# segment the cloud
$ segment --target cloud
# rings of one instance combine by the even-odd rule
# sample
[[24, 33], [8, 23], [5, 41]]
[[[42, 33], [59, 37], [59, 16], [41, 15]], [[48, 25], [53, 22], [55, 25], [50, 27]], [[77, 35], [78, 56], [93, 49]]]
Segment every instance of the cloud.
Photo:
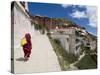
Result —
[[96, 29], [97, 25], [97, 8], [93, 6], [89, 7], [91, 6], [87, 6], [86, 9], [86, 13], [88, 17], [89, 20], [89, 24], [88, 25], [92, 27], [95, 27]]
[[[88, 25], [95, 28], [97, 27], [97, 8], [95, 6], [91, 6], [79, 5], [71, 5], [65, 4], [61, 4], [62, 7], [65, 8], [71, 7], [73, 9], [72, 12], [73, 13], [68, 14], [72, 17], [78, 19], [84, 18], [88, 19]], [[84, 9], [83, 8], [85, 9], [82, 11], [78, 10], [80, 9]]]
[[74, 9], [78, 7], [80, 8], [84, 8], [86, 6], [84, 5], [72, 5], [66, 4], [62, 4], [60, 5], [64, 8], [71, 7]]
[[83, 18], [87, 18], [88, 20], [88, 25], [95, 28], [97, 27], [97, 8], [93, 6], [79, 6], [77, 7], [84, 8], [87, 10], [81, 11], [78, 9], [73, 9], [73, 12], [71, 13], [70, 14], [71, 17], [79, 19]]
[[71, 7], [73, 9], [71, 14], [69, 15], [75, 18], [79, 18], [78, 19], [82, 18], [86, 18], [87, 17], [85, 12], [81, 11], [78, 10], [77, 7], [82, 8], [85, 6], [81, 5], [71, 5], [65, 4], [61, 4], [62, 7], [65, 8]]
[[63, 8], [67, 8], [68, 7], [73, 5], [64, 4], [61, 4], [61, 5]]
[[87, 16], [85, 12], [77, 10], [73, 10], [75, 11], [69, 15], [72, 16], [72, 17], [80, 19], [81, 18], [87, 18]]
[[87, 6], [83, 5], [76, 5], [80, 8], [85, 8]]

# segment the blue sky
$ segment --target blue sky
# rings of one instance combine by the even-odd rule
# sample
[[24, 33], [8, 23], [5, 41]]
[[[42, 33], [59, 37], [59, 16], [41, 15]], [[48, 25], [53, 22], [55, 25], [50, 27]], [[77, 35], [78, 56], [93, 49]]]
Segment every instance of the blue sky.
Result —
[[58, 18], [65, 18], [70, 20], [74, 22], [78, 25], [85, 27], [87, 31], [95, 35], [97, 35], [97, 8], [94, 6], [90, 6], [76, 5], [70, 5], [66, 4], [68, 5], [64, 4], [55, 4], [41, 3], [28, 3], [29, 8], [29, 12], [33, 15], [38, 15], [51, 17]]

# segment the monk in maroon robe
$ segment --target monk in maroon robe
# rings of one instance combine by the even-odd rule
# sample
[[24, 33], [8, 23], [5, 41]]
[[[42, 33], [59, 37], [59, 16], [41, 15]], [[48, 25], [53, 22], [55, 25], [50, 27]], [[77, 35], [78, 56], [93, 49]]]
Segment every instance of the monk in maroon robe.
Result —
[[29, 58], [31, 53], [32, 45], [31, 40], [31, 36], [28, 32], [26, 35], [25, 33], [25, 37], [27, 42], [23, 47], [24, 55], [25, 60], [27, 61]]

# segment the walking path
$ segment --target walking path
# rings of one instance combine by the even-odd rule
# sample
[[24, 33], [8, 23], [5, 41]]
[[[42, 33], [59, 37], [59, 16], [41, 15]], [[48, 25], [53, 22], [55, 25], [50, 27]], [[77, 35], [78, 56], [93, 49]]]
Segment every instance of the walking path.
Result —
[[25, 62], [23, 60], [23, 52], [22, 48], [19, 48], [21, 47], [15, 49], [14, 51], [15, 55], [14, 54], [15, 58], [14, 60], [15, 62], [14, 61], [15, 66], [14, 64], [15, 69], [15, 73], [27, 73], [40, 72], [44, 72], [57, 71], [61, 71], [59, 63], [56, 55], [55, 52], [54, 52], [52, 47], [47, 36], [45, 35], [37, 34], [39, 35], [32, 36], [32, 53], [30, 58], [29, 61]]
[[82, 56], [81, 54], [77, 61], [71, 64], [70, 65], [70, 70], [77, 70], [79, 69], [75, 66], [74, 65], [80, 61], [85, 55], [85, 52], [83, 52]]

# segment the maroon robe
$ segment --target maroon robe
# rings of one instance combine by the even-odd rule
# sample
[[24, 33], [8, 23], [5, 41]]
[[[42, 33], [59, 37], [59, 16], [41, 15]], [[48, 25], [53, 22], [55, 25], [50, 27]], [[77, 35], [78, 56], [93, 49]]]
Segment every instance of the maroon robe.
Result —
[[29, 33], [28, 32], [25, 36], [27, 42], [28, 43], [23, 46], [24, 56], [25, 58], [29, 58], [31, 53], [32, 46], [31, 41], [31, 37]]

